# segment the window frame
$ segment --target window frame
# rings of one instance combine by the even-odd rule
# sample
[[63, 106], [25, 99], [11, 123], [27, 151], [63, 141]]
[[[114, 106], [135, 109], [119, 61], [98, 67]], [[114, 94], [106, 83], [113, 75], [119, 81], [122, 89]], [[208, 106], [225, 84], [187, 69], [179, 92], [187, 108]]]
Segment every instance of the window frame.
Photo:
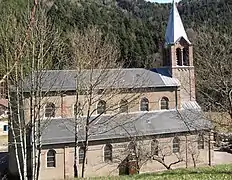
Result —
[[[79, 101], [77, 107], [78, 105], [77, 110], [77, 114], [78, 116], [79, 115], [83, 116], [83, 112], [81, 107], [81, 103]], [[75, 113], [76, 106], [75, 108], [76, 104], [73, 104], [72, 107], [73, 116], [75, 116], [76, 114], [75, 115], [76, 111]], [[79, 112], [80, 113], [78, 113], [78, 112]]]
[[189, 48], [184, 47], [183, 50], [183, 66], [189, 66], [190, 62], [189, 64]]
[[[83, 164], [84, 159], [84, 151], [85, 151], [84, 147], [80, 147], [78, 151], [78, 162], [79, 164]], [[82, 152], [83, 151], [83, 153], [79, 153]], [[81, 156], [82, 158], [80, 158]], [[83, 156], [83, 157], [82, 157], [82, 156]]]
[[179, 153], [180, 151], [180, 138], [178, 137], [174, 137], [172, 143], [172, 152], [175, 153]]
[[[149, 102], [148, 98], [144, 97], [142, 99], [141, 97], [140, 104], [140, 111], [149, 111]], [[146, 108], [143, 107], [146, 106]]]
[[177, 47], [175, 51], [176, 53], [176, 65], [179, 66], [183, 66], [183, 62], [182, 61], [183, 57], [183, 53], [181, 48], [179, 46], [178, 49]]
[[104, 147], [104, 162], [112, 162], [113, 158], [113, 155], [112, 157], [113, 153], [112, 152], [113, 148], [111, 144], [106, 144]]
[[[4, 124], [6, 125], [3, 125], [3, 130], [4, 132], [8, 132], [8, 127], [9, 129], [8, 125]], [[6, 130], [5, 128], [6, 126]]]
[[[46, 167], [49, 168], [56, 168], [56, 154], [57, 154], [55, 150], [54, 149], [50, 149], [47, 151], [46, 158]], [[52, 158], [54, 160], [48, 160], [48, 158]], [[52, 166], [48, 165], [48, 164], [52, 163]], [[53, 155], [49, 155], [50, 151], [52, 154]]]
[[200, 134], [199, 136], [198, 134], [197, 144], [198, 142], [198, 150], [203, 150], [205, 148], [204, 141], [204, 135]]
[[[47, 104], [46, 102], [45, 109], [44, 117], [47, 118], [55, 118], [56, 116], [56, 107], [54, 103], [50, 102], [48, 102]], [[50, 112], [46, 112], [49, 110], [50, 110]], [[51, 105], [49, 108], [48, 105]], [[49, 114], [48, 116], [46, 115]]]
[[[168, 98], [164, 96], [164, 97], [161, 98], [160, 103], [160, 109], [163, 110], [169, 110], [169, 98]], [[165, 104], [164, 105], [164, 103], [165, 103]], [[163, 109], [163, 107], [164, 107], [164, 108]]]
[[122, 113], [128, 113], [129, 112], [128, 101], [124, 99], [121, 99], [120, 103], [119, 101], [119, 112]]
[[157, 156], [159, 155], [159, 141], [157, 139], [153, 139], [151, 142], [151, 154]]
[[[96, 110], [97, 114], [106, 114], [106, 102], [107, 101], [101, 100], [99, 101], [98, 101], [97, 105], [97, 109]], [[100, 107], [101, 109], [103, 105], [103, 110], [102, 112], [102, 108], [100, 112], [99, 113], [99, 109]], [[102, 103], [104, 104], [100, 106], [98, 105], [101, 103]]]

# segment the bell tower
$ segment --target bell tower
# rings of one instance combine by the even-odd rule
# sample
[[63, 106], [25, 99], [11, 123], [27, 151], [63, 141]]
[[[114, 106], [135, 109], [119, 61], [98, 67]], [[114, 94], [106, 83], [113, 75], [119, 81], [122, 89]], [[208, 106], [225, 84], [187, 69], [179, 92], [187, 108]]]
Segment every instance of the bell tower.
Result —
[[189, 101], [195, 101], [195, 79], [194, 75], [193, 56], [193, 47], [191, 43], [188, 38], [181, 19], [175, 3], [173, 0], [172, 8], [170, 12], [168, 23], [165, 36], [164, 54], [163, 59], [163, 66], [169, 68], [170, 73], [172, 77], [177, 79], [181, 82], [180, 93], [180, 97], [182, 103]]

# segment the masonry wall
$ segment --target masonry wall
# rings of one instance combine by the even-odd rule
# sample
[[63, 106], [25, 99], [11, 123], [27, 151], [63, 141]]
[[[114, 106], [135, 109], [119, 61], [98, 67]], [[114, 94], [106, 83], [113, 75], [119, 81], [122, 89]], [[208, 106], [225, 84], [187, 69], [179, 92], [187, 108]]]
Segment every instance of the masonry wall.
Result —
[[[193, 166], [193, 161], [190, 154], [194, 154], [196, 157], [196, 161], [197, 165], [204, 164], [209, 164], [208, 136], [205, 137], [204, 149], [199, 150], [197, 147], [197, 135], [187, 135], [187, 140], [185, 135], [181, 136], [177, 136], [181, 139], [180, 153], [176, 154], [172, 153], [172, 143], [173, 137], [156, 138], [159, 142], [159, 154], [160, 158], [164, 153], [166, 155], [165, 162], [168, 166], [171, 163], [182, 159], [183, 161], [171, 167], [173, 168], [180, 167], [188, 167]], [[73, 147], [68, 147], [66, 146], [58, 148], [54, 148], [51, 146], [43, 149], [41, 159], [41, 165], [40, 180], [64, 179], [73, 178], [73, 171], [74, 149]], [[127, 147], [130, 142], [122, 142], [118, 143], [112, 143], [113, 149], [113, 162], [104, 162], [104, 148], [105, 144], [98, 144], [90, 146], [87, 154], [86, 169], [85, 174], [87, 177], [92, 176], [104, 176], [119, 175], [119, 166], [122, 161], [126, 158], [129, 153]], [[152, 172], [166, 169], [163, 165], [156, 161], [150, 158], [146, 158], [144, 154], [144, 157], [140, 164], [144, 164], [141, 167], [140, 172]], [[56, 158], [56, 167], [52, 168], [46, 168], [46, 154], [49, 149], [55, 149], [57, 153]], [[150, 153], [151, 149], [151, 139], [147, 140], [137, 142], [139, 143], [138, 147], [142, 148], [142, 154]], [[81, 173], [81, 165], [78, 166], [79, 176]], [[186, 155], [186, 149], [189, 152]]]
[[7, 147], [8, 139], [8, 121], [6, 120], [0, 120], [0, 149], [4, 148], [4, 147], [6, 148]]
[[[175, 78], [176, 78], [180, 81], [181, 85], [180, 90], [181, 101], [183, 102], [190, 101], [194, 101], [196, 100], [195, 83], [195, 76], [193, 60], [193, 46], [188, 44], [183, 38], [178, 42], [168, 48], [170, 48], [170, 57], [172, 77]], [[177, 54], [176, 50], [180, 48], [183, 53], [183, 49], [187, 49], [188, 51], [188, 58], [189, 64], [186, 66], [177, 64]]]
[[[124, 93], [113, 91], [112, 94], [107, 94], [103, 95], [99, 94], [95, 94], [93, 99], [92, 99], [94, 103], [91, 106], [91, 111], [96, 110], [97, 104], [100, 100], [105, 100], [107, 108], [106, 114], [118, 113], [119, 109], [119, 102], [124, 99], [128, 101], [129, 112], [128, 113], [140, 111], [140, 102], [143, 97], [146, 97], [149, 101], [149, 111], [155, 111], [161, 109], [160, 104], [160, 100], [164, 97], [168, 98], [169, 102], [169, 109], [176, 109], [176, 103], [179, 109], [180, 105], [180, 92], [175, 88], [165, 88], [161, 89], [157, 89], [150, 92], [136, 92]], [[76, 99], [76, 95], [54, 95], [52, 96], [48, 96], [43, 98], [41, 103], [42, 105], [40, 116], [44, 119], [45, 105], [50, 102], [54, 103], [56, 107], [56, 118], [63, 117], [61, 118], [70, 117], [74, 117], [74, 106]], [[87, 102], [87, 96], [83, 95], [79, 95], [79, 101], [83, 110], [83, 115], [86, 115], [88, 107]], [[30, 108], [29, 99], [25, 99], [24, 103], [25, 105], [25, 109], [26, 119], [29, 119], [30, 115]], [[96, 111], [93, 115], [97, 115]]]

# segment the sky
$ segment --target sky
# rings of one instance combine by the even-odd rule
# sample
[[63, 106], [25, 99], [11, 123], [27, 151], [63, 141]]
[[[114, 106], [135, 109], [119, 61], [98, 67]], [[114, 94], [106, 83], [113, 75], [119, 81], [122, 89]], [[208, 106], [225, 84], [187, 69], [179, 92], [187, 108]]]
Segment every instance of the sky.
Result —
[[[146, 1], [154, 2], [165, 3], [169, 3], [173, 1], [174, 0], [148, 0]], [[175, 0], [175, 2], [181, 1], [179, 0]]]

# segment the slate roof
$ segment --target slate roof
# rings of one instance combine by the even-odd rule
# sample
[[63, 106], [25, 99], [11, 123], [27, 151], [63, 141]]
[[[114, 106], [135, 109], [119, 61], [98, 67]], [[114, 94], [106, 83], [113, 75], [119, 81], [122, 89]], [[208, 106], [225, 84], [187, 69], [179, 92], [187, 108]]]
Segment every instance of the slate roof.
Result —
[[166, 44], [173, 44], [175, 43], [183, 37], [190, 45], [191, 43], [188, 38], [185, 30], [180, 16], [177, 8], [175, 4], [175, 2], [173, 2], [173, 6], [170, 12], [169, 17], [169, 18], [166, 30], [165, 39]]
[[[181, 86], [178, 80], [174, 78], [168, 77], [164, 77], [164, 75], [160, 74], [156, 71], [152, 71], [141, 68], [126, 68], [124, 69], [111, 69], [103, 70], [99, 69], [89, 70], [84, 70], [77, 75], [77, 71], [73, 70], [51, 70], [45, 71], [35, 74], [35, 77], [39, 77], [41, 80], [41, 87], [43, 91], [67, 91], [76, 89], [76, 77], [78, 77], [78, 83], [81, 88], [87, 87], [91, 84], [94, 84], [94, 89], [115, 88], [136, 88], [159, 87], [168, 87]], [[29, 82], [30, 77], [29, 76], [24, 85], [24, 92], [30, 91], [30, 80]]]
[[[100, 117], [90, 125], [90, 140], [102, 140], [120, 138], [126, 138], [132, 136], [142, 136], [163, 134], [183, 132], [189, 132], [191, 131], [209, 129], [212, 125], [202, 117], [201, 111], [191, 110], [183, 110], [179, 111], [173, 110], [166, 110], [162, 111], [146, 112], [141, 112], [126, 114], [119, 114], [115, 116], [104, 115]], [[42, 125], [42, 143], [45, 145], [51, 144], [70, 143], [74, 142], [74, 118], [67, 118], [65, 119], [52, 119], [47, 123]], [[84, 122], [86, 117], [82, 117], [83, 119], [79, 120], [79, 124], [78, 141], [84, 140], [84, 130], [83, 126], [81, 122]], [[92, 116], [91, 120], [96, 117]]]

